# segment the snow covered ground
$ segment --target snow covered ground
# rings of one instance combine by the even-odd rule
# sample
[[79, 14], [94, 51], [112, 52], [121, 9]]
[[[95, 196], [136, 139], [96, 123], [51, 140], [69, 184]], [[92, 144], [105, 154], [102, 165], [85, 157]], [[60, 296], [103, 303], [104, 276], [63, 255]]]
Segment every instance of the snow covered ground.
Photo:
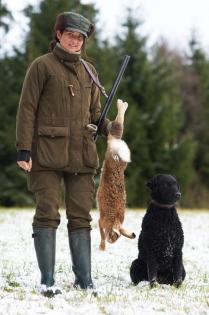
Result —
[[1, 209], [0, 214], [0, 314], [15, 315], [35, 315], [39, 314], [58, 315], [102, 314], [117, 315], [131, 315], [135, 314], [150, 315], [170, 314], [177, 315], [190, 314], [194, 315], [198, 314], [205, 315], [209, 314], [209, 211], [196, 212], [192, 211], [180, 211], [179, 215], [182, 222], [185, 235], [184, 254], [184, 262], [187, 274], [186, 279], [181, 288], [177, 289], [173, 287], [162, 285], [150, 290], [146, 281], [135, 287], [131, 284], [129, 276], [129, 268], [132, 261], [137, 255], [137, 240], [144, 211], [127, 210], [124, 226], [137, 234], [137, 238], [132, 240], [122, 237], [114, 244], [107, 244], [107, 250], [103, 252], [99, 251], [99, 233], [97, 223], [98, 215], [96, 211], [92, 212], [93, 219], [92, 242], [92, 275], [99, 295], [95, 297], [89, 292], [74, 289], [72, 285], [73, 281], [66, 226], [65, 214], [62, 210], [62, 221], [57, 233], [56, 282], [61, 287], [63, 294], [50, 299], [42, 296], [37, 292], [40, 277], [33, 246], [33, 241], [31, 237], [31, 225], [33, 214], [33, 210], [9, 210]]

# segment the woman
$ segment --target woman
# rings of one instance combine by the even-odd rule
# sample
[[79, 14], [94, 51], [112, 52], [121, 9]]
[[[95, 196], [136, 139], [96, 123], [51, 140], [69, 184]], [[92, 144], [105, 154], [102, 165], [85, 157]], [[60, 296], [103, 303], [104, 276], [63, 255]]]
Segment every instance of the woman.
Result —
[[[47, 296], [61, 293], [54, 285], [55, 246], [56, 238], [56, 230], [60, 222], [59, 206], [60, 188], [61, 179], [65, 187], [65, 199], [68, 231], [73, 270], [75, 275], [75, 286], [79, 286], [84, 289], [93, 287], [91, 276], [91, 255], [90, 224], [91, 218], [90, 213], [94, 188], [93, 176], [98, 165], [98, 158], [95, 144], [89, 124], [96, 124], [100, 115], [101, 108], [100, 103], [100, 91], [80, 58], [85, 54], [85, 42], [92, 34], [95, 26], [83, 16], [73, 12], [65, 12], [58, 15], [55, 24], [55, 40], [50, 44], [51, 52], [34, 60], [28, 70], [24, 81], [17, 114], [17, 134], [18, 166], [28, 172], [28, 189], [34, 193], [36, 201], [36, 210], [33, 221], [33, 230], [34, 244], [38, 263], [41, 273], [41, 293]], [[99, 132], [105, 135], [109, 132], [115, 136], [122, 137], [122, 126], [115, 122], [110, 122], [106, 118]], [[97, 73], [92, 65], [88, 63], [93, 75], [97, 77]]]

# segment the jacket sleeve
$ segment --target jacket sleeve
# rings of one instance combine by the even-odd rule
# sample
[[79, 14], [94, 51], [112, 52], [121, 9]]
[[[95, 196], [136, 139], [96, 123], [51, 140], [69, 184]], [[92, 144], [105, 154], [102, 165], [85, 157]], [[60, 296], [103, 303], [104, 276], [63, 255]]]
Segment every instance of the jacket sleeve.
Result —
[[24, 150], [31, 151], [33, 134], [34, 132], [34, 126], [36, 113], [38, 106], [39, 100], [44, 84], [45, 79], [44, 70], [44, 65], [37, 58], [30, 66], [26, 74], [23, 84], [21, 95], [17, 112], [16, 121], [16, 144], [17, 150]]
[[[93, 124], [97, 124], [98, 121], [101, 114], [101, 110], [100, 95], [100, 91], [98, 87], [93, 83], [92, 85], [91, 96], [91, 104], [90, 109], [91, 117], [91, 121]], [[110, 121], [109, 119], [105, 118], [98, 131], [99, 131], [99, 134], [103, 134], [103, 135], [107, 136], [109, 131], [108, 130], [108, 125]], [[94, 69], [91, 64], [92, 71], [94, 72], [95, 76], [98, 76], [95, 69]]]

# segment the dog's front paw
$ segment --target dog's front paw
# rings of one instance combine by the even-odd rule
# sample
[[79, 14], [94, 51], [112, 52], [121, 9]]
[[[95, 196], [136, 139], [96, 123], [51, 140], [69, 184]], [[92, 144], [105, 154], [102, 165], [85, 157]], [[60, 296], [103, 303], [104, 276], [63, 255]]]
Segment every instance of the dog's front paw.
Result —
[[149, 282], [150, 288], [154, 288], [157, 287], [157, 281], [154, 279]]
[[182, 283], [182, 279], [181, 278], [176, 280], [175, 280], [173, 284], [176, 288], [179, 288], [180, 287]]

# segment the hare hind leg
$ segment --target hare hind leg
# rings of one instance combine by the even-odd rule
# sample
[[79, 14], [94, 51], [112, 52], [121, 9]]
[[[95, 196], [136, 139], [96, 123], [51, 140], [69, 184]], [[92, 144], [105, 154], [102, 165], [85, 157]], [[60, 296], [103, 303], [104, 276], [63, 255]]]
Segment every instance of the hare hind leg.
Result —
[[116, 121], [121, 124], [123, 125], [124, 123], [124, 116], [126, 111], [128, 107], [128, 103], [126, 102], [121, 101], [123, 100], [118, 99], [117, 104], [117, 111], [118, 109], [117, 115], [115, 119], [115, 121]]

